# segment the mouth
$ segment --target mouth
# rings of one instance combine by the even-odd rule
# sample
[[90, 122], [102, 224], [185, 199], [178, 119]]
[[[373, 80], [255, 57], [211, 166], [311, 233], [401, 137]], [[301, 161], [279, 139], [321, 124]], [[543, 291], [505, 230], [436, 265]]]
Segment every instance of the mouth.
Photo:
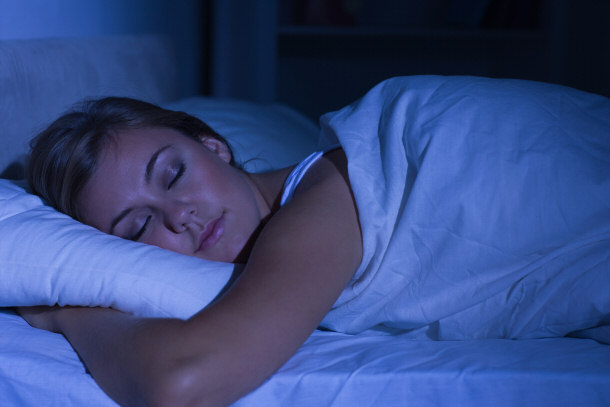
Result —
[[217, 243], [222, 236], [224, 231], [224, 213], [218, 217], [212, 220], [208, 223], [200, 234], [198, 240], [198, 244], [196, 252], [204, 250], [212, 246]]

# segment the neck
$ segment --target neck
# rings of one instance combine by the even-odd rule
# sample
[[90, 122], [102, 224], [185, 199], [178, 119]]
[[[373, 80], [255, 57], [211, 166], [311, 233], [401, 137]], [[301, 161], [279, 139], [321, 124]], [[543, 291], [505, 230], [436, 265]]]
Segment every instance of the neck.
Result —
[[286, 179], [294, 167], [288, 167], [283, 169], [264, 173], [248, 173], [241, 170], [246, 181], [250, 186], [257, 200], [261, 222], [248, 241], [246, 245], [235, 260], [236, 263], [246, 263], [253, 245], [260, 232], [269, 219], [280, 209], [280, 202], [284, 184]]
[[280, 201], [286, 179], [292, 170], [293, 166], [265, 173], [244, 173], [249, 182], [252, 186], [258, 201], [262, 216], [266, 219], [274, 214], [280, 208]]

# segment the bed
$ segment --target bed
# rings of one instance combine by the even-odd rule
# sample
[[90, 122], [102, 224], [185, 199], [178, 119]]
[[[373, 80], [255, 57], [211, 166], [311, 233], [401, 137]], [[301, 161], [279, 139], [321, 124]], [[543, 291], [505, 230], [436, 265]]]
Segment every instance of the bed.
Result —
[[[113, 237], [102, 235], [49, 210], [37, 199], [28, 195], [22, 180], [24, 155], [30, 138], [59, 114], [83, 98], [105, 95], [116, 95], [136, 97], [200, 116], [230, 141], [238, 160], [253, 172], [293, 164], [329, 140], [319, 138], [320, 127], [289, 107], [275, 104], [256, 104], [244, 101], [203, 97], [177, 99], [176, 68], [172, 44], [160, 37], [113, 37], [80, 39], [13, 40], [0, 42], [0, 115], [2, 146], [0, 153], [0, 240], [1, 309], [0, 314], [0, 402], [8, 406], [116, 406], [95, 383], [63, 336], [35, 329], [14, 313], [10, 306], [44, 304], [110, 306], [143, 315], [187, 317], [211, 301], [236, 272], [232, 265], [208, 265], [206, 273], [200, 273], [201, 264], [196, 260], [130, 242], [126, 245]], [[608, 246], [602, 246], [597, 272], [604, 284], [598, 292], [601, 317], [597, 316], [596, 331], [571, 329], [569, 338], [538, 335], [516, 339], [440, 336], [431, 340], [418, 334], [417, 330], [367, 329], [351, 334], [318, 329], [292, 358], [259, 388], [238, 401], [234, 406], [605, 406], [610, 405], [610, 347], [607, 340], [609, 277]], [[603, 137], [610, 138], [607, 120], [597, 124]], [[599, 173], [598, 185], [608, 186], [608, 174]], [[338, 118], [333, 115], [323, 123], [327, 131]], [[178, 263], [183, 274], [178, 278], [172, 272]], [[607, 110], [607, 100], [596, 99]], [[327, 325], [333, 325], [332, 314]]]

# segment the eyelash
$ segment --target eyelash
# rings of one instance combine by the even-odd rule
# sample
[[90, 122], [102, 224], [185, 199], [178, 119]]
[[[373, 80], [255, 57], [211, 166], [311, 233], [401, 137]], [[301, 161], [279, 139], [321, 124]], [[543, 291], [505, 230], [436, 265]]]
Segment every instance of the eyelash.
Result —
[[147, 226], [151, 219], [151, 215], [149, 215], [146, 219], [142, 227], [139, 229], [137, 233], [130, 238], [130, 240], [137, 241], [139, 240], [146, 230]]
[[186, 168], [185, 164], [183, 163], [181, 163], [177, 173], [175, 177], [171, 180], [167, 187], [168, 190], [177, 182], [184, 173]]
[[[146, 230], [147, 226], [151, 219], [151, 214], [146, 219], [143, 226], [129, 239], [135, 241], [139, 240]], [[168, 190], [181, 178], [185, 171], [186, 167], [184, 163], [181, 163], [177, 173], [175, 177], [171, 180], [167, 187]]]
[[[184, 164], [185, 163], [181, 163], [177, 173], [175, 177], [171, 180], [167, 187], [168, 190], [181, 178], [184, 173], [186, 168]], [[143, 225], [138, 231], [137, 233], [129, 239], [135, 241], [139, 240], [146, 230], [147, 226], [151, 219], [151, 215], [149, 215]]]

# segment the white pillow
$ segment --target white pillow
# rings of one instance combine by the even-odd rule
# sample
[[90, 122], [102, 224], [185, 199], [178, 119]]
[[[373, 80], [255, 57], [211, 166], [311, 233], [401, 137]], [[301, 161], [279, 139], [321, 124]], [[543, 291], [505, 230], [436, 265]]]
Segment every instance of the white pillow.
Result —
[[[229, 281], [235, 268], [233, 264], [213, 262], [179, 254], [152, 246], [120, 239], [79, 223], [43, 204], [39, 198], [27, 193], [22, 183], [0, 179], [0, 306], [49, 305], [75, 305], [111, 307], [144, 316], [168, 316], [187, 318], [211, 302]], [[240, 160], [246, 160], [255, 156], [263, 160], [251, 162], [257, 170], [280, 167], [298, 160], [314, 150], [317, 139], [317, 127], [299, 114], [285, 107], [255, 105], [250, 103], [225, 100], [217, 104], [213, 99], [198, 98], [169, 106], [203, 117], [220, 133], [227, 136]]]
[[171, 316], [187, 318], [211, 302], [230, 279], [234, 268], [233, 264], [212, 262], [168, 251], [152, 246], [124, 240], [79, 223], [43, 204], [40, 199], [25, 192], [23, 188], [12, 181], [0, 180], [0, 234], [2, 241], [0, 248], [0, 306], [39, 305], [79, 305], [111, 307], [145, 316]]
[[261, 172], [284, 167], [298, 162], [314, 151], [317, 145], [319, 129], [314, 123], [299, 113], [283, 105], [265, 105], [231, 99], [217, 99], [201, 97], [193, 97], [164, 105], [168, 109], [184, 111], [198, 117], [227, 139], [232, 148], [237, 163], [243, 164], [243, 168], [251, 172]]

